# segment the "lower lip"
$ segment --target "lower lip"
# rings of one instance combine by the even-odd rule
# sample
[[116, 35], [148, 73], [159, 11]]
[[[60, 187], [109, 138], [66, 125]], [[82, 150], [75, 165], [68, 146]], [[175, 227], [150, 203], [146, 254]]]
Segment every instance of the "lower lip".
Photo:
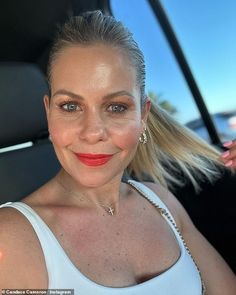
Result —
[[88, 166], [94, 166], [94, 167], [103, 165], [107, 163], [112, 157], [114, 155], [98, 158], [92, 158], [86, 157], [82, 157], [78, 155], [76, 155], [79, 160], [84, 164]]

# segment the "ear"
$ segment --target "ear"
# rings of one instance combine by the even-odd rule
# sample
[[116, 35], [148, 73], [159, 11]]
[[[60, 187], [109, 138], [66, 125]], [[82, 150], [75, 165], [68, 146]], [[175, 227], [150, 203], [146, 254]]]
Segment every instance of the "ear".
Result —
[[151, 100], [147, 97], [145, 104], [142, 109], [142, 112], [141, 117], [143, 122], [146, 123], [147, 121], [148, 116], [151, 106]]
[[46, 114], [48, 120], [49, 113], [50, 103], [49, 96], [48, 95], [44, 95], [43, 102], [44, 100], [44, 105], [46, 113]]

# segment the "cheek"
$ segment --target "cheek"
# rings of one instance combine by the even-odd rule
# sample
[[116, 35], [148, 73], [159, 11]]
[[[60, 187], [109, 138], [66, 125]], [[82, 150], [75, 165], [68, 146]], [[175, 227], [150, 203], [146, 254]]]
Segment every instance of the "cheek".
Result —
[[55, 145], [63, 147], [69, 144], [70, 132], [71, 128], [69, 128], [69, 124], [67, 124], [62, 120], [55, 118], [51, 118], [48, 123], [49, 132], [53, 142]]
[[136, 123], [138, 122], [134, 122], [128, 124], [122, 128], [118, 128], [113, 130], [111, 133], [112, 135], [113, 133], [113, 143], [117, 146], [122, 150], [127, 150], [135, 148], [137, 146], [139, 137], [140, 136], [141, 124]]

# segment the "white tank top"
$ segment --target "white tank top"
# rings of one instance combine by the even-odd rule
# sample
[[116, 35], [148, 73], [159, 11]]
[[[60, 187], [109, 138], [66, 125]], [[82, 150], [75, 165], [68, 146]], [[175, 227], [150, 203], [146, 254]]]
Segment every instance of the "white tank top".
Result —
[[169, 224], [175, 235], [179, 245], [181, 254], [176, 263], [167, 270], [155, 277], [151, 279], [136, 285], [127, 287], [108, 287], [98, 284], [87, 277], [77, 269], [67, 255], [55, 236], [46, 224], [34, 210], [23, 202], [10, 202], [0, 205], [0, 208], [5, 207], [13, 207], [19, 211], [29, 220], [37, 235], [41, 245], [44, 254], [48, 275], [48, 289], [74, 289], [75, 295], [126, 295], [142, 295], [146, 294], [151, 295], [199, 295], [203, 294], [203, 289], [200, 274], [196, 265], [191, 257], [177, 228], [174, 220], [171, 214], [165, 205], [155, 193], [143, 184], [129, 179], [128, 183], [134, 187], [139, 193], [153, 204], [160, 212]]

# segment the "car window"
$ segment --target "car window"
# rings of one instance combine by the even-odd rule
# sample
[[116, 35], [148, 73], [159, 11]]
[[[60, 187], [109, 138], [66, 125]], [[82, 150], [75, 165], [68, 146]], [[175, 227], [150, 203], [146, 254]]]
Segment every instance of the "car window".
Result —
[[[228, 140], [236, 137], [236, 96], [236, 89], [231, 82], [236, 78], [236, 47], [233, 52], [224, 45], [224, 49], [232, 54], [230, 58], [235, 61], [235, 66], [231, 68], [230, 61], [225, 61], [223, 46], [216, 52], [221, 42], [220, 40], [212, 40], [217, 38], [217, 31], [220, 27], [220, 21], [225, 26], [229, 25], [230, 21], [225, 22], [218, 16], [218, 23], [215, 29], [214, 24], [217, 18], [212, 10], [213, 16], [210, 18], [212, 27], [207, 34], [204, 28], [207, 24], [210, 2], [213, 7], [213, 1], [208, 1], [208, 6], [204, 0], [198, 1], [191, 1], [183, 0], [177, 1], [163, 0], [162, 3], [176, 32], [180, 42], [194, 75], [196, 76], [206, 104], [213, 116], [213, 120], [216, 126], [222, 141]], [[112, 0], [111, 5], [112, 11], [116, 18], [120, 19], [133, 33], [145, 56], [147, 73], [146, 90], [153, 100], [159, 103], [173, 115], [176, 119], [190, 127], [202, 137], [210, 142], [209, 136], [198, 110], [173, 54], [158, 23], [155, 18], [147, 0], [141, 0], [137, 1], [133, 0], [126, 1], [116, 0]], [[225, 73], [227, 69], [232, 73], [227, 80]], [[199, 24], [203, 18], [205, 24]], [[236, 38], [235, 35], [231, 37], [231, 41]], [[195, 6], [198, 6], [199, 17]], [[224, 34], [223, 27], [220, 34]], [[232, 23], [236, 23], [236, 20], [231, 20]], [[208, 10], [203, 10], [206, 5]], [[227, 40], [223, 39], [222, 42], [226, 42]], [[207, 46], [207, 42], [212, 44]], [[225, 13], [222, 17], [226, 17]], [[200, 42], [202, 46], [198, 46]]]
[[236, 20], [235, 16], [236, 6], [236, 1], [203, 1], [205, 0], [193, 1], [181, 0], [177, 2], [169, 0], [161, 0], [163, 5], [175, 30], [177, 37], [180, 42], [205, 100], [205, 102], [212, 116], [222, 140], [228, 140], [236, 137], [236, 89], [235, 85], [236, 69], [236, 37], [235, 33], [236, 27]]

